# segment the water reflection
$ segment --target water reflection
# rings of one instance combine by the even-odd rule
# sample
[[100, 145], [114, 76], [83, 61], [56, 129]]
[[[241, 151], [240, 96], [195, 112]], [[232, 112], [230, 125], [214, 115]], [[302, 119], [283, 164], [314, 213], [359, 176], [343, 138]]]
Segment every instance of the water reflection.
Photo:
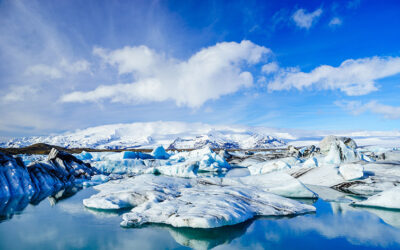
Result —
[[28, 205], [30, 200], [30, 197], [26, 196], [18, 196], [20, 197], [6, 198], [0, 199], [0, 222], [4, 221], [5, 220], [11, 219], [15, 213], [19, 213], [25, 209]]
[[[351, 207], [349, 202], [344, 202], [354, 197], [325, 190], [331, 198], [337, 197], [341, 202], [327, 202], [321, 199], [314, 204], [317, 208], [317, 213], [291, 217], [261, 217], [236, 225], [213, 229], [174, 228], [166, 225], [152, 224], [137, 228], [120, 228], [122, 210], [114, 213], [108, 211], [88, 209], [82, 205], [82, 200], [97, 192], [91, 188], [85, 189], [76, 193], [79, 188], [64, 190], [51, 195], [48, 202], [41, 202], [36, 205], [32, 205], [32, 200], [22, 197], [13, 200], [1, 201], [1, 213], [9, 216], [0, 225], [0, 249], [29, 249], [62, 248], [108, 249], [112, 248], [125, 249], [193, 248], [198, 249], [253, 249], [258, 248], [265, 249], [269, 248], [278, 249], [296, 249], [300, 247], [308, 249], [366, 249], [380, 249], [385, 248], [400, 249], [400, 212], [368, 208]], [[13, 213], [17, 215], [12, 218]]]
[[8, 220], [12, 218], [14, 214], [20, 213], [30, 204], [35, 206], [39, 204], [47, 197], [49, 201], [53, 207], [58, 201], [66, 199], [72, 196], [83, 188], [75, 186], [71, 186], [61, 190], [54, 192], [38, 192], [31, 196], [16, 196], [5, 198], [0, 199], [0, 223], [3, 221]]
[[231, 226], [227, 226], [219, 228], [209, 229], [178, 228], [175, 228], [171, 226], [163, 225], [149, 225], [146, 227], [153, 228], [162, 228], [168, 231], [175, 241], [181, 245], [189, 247], [195, 249], [210, 249], [223, 244], [228, 244], [235, 239], [240, 237], [246, 233], [247, 229], [253, 222], [253, 220], [251, 220], [235, 225]]

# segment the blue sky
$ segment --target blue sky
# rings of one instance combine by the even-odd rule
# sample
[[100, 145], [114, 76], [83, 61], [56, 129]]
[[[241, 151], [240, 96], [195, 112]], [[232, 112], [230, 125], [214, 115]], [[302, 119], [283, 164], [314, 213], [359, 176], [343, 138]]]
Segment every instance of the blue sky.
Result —
[[201, 122], [213, 124], [237, 124], [283, 128], [330, 130], [399, 130], [400, 121], [400, 1], [392, 1], [180, 1], [7, 1], [0, 1], [0, 125], [0, 136], [42, 135], [106, 124], [163, 120], [170, 121]]

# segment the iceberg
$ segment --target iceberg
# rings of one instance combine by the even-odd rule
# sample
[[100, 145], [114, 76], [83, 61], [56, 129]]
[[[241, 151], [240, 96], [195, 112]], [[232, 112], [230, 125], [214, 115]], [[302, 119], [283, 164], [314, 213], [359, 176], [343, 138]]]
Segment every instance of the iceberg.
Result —
[[250, 171], [251, 175], [264, 174], [276, 171], [289, 169], [293, 166], [287, 162], [293, 163], [293, 161], [288, 161], [284, 159], [281, 159], [277, 160], [265, 161], [248, 166], [248, 170]]
[[15, 158], [9, 155], [0, 152], [0, 197], [8, 197], [26, 195], [32, 195], [37, 190], [34, 184], [31, 179], [30, 175], [21, 158]]
[[347, 146], [343, 141], [338, 140], [334, 142], [330, 145], [330, 149], [328, 153], [325, 158], [325, 163], [328, 164], [333, 164], [338, 165], [342, 163], [343, 162], [352, 162], [359, 161], [360, 157], [358, 153], [355, 149], [352, 148]]
[[240, 223], [258, 215], [287, 215], [298, 214], [315, 211], [315, 207], [273, 194], [273, 192], [298, 197], [316, 197], [314, 193], [293, 178], [287, 175], [253, 176], [238, 178], [200, 178], [190, 179], [143, 174], [136, 177], [113, 181], [93, 187], [101, 192], [82, 201], [87, 208], [104, 209], [134, 208], [130, 212], [123, 215], [122, 226], [136, 226], [146, 223], [160, 223], [169, 224], [175, 227], [211, 228]]
[[120, 160], [109, 160], [93, 162], [92, 165], [100, 171], [105, 173], [124, 174], [139, 174], [145, 171], [148, 167], [145, 162], [144, 160], [138, 159], [122, 159]]
[[47, 160], [39, 161], [35, 161], [26, 167], [19, 157], [15, 158], [6, 154], [0, 153], [0, 197], [9, 197], [22, 195], [29, 196], [35, 195], [39, 193], [46, 194], [50, 194], [74, 183], [79, 179], [90, 179], [92, 175], [99, 173], [96, 169], [91, 167], [90, 164], [84, 162], [65, 152], [57, 150], [53, 148], [48, 155]]
[[169, 159], [169, 164], [172, 165], [180, 162], [184, 162], [188, 163], [188, 166], [192, 166], [193, 162], [198, 162], [198, 171], [213, 172], [221, 172], [229, 170], [231, 167], [227, 161], [222, 157], [213, 151], [208, 147], [204, 147], [204, 148], [187, 152], [182, 152], [172, 155]]
[[341, 142], [347, 147], [354, 150], [357, 148], [357, 145], [354, 140], [348, 137], [341, 137], [330, 135], [323, 138], [323, 140], [319, 143], [319, 147], [322, 154], [326, 154], [331, 150], [331, 146], [339, 143], [340, 142]]
[[353, 205], [357, 206], [374, 207], [392, 209], [400, 209], [400, 186], [396, 186], [398, 187], [395, 187], [377, 194], [370, 197], [366, 200], [358, 202], [352, 203]]
[[170, 156], [165, 150], [163, 146], [159, 146], [155, 148], [151, 153], [152, 156], [156, 159], [164, 159], [164, 160], [169, 158]]
[[159, 223], [168, 224], [177, 227], [206, 228], [213, 228], [237, 224], [245, 221], [259, 215], [269, 216], [301, 214], [309, 212], [315, 211], [315, 207], [305, 204], [256, 189], [240, 187], [205, 185], [201, 185], [191, 188], [187, 188], [180, 190], [180, 195], [173, 199], [169, 199], [162, 202], [149, 202], [141, 204], [122, 216], [123, 220], [121, 226], [139, 226], [146, 223]]

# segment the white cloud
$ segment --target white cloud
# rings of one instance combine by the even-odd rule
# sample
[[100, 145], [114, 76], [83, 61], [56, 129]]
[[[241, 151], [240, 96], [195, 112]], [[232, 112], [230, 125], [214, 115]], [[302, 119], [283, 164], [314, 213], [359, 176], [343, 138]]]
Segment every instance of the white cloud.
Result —
[[55, 79], [61, 78], [63, 75], [63, 73], [56, 67], [50, 66], [43, 64], [38, 64], [31, 66], [26, 70], [26, 74], [31, 75], [39, 75], [50, 78]]
[[91, 64], [87, 61], [83, 59], [73, 62], [69, 62], [65, 59], [62, 59], [59, 66], [64, 72], [69, 73], [75, 74], [78, 73], [85, 72], [89, 71], [90, 65]]
[[245, 68], [260, 62], [264, 55], [271, 53], [270, 49], [254, 44], [248, 40], [240, 43], [232, 42], [223, 42], [201, 50], [192, 56], [186, 61], [180, 61], [176, 59], [167, 57], [145, 46], [131, 47], [125, 47], [118, 50], [110, 51], [100, 48], [95, 48], [93, 52], [102, 58], [106, 64], [117, 67], [120, 74], [132, 74], [135, 80], [131, 83], [122, 83], [111, 85], [102, 85], [90, 92], [73, 92], [62, 96], [61, 101], [66, 102], [93, 102], [108, 99], [114, 102], [129, 102], [138, 103], [142, 102], [174, 100], [180, 106], [198, 107], [208, 100], [217, 99], [223, 95], [234, 93], [243, 87], [250, 87], [253, 83], [253, 76]]
[[266, 74], [270, 74], [275, 72], [279, 70], [279, 67], [277, 63], [276, 62], [272, 62], [267, 64], [266, 64], [262, 66], [262, 72]]
[[338, 106], [341, 107], [354, 115], [359, 115], [366, 112], [369, 112], [380, 115], [383, 115], [384, 118], [389, 119], [400, 119], [400, 106], [391, 106], [382, 104], [376, 101], [371, 101], [367, 103], [362, 104], [364, 103], [357, 101], [339, 101], [334, 103]]
[[298, 9], [292, 16], [292, 18], [296, 25], [301, 28], [309, 29], [315, 23], [318, 18], [322, 13], [323, 12], [321, 8], [319, 8], [314, 11], [309, 13], [304, 9]]
[[308, 88], [314, 87], [321, 90], [333, 90], [338, 89], [351, 96], [364, 95], [377, 90], [377, 87], [374, 82], [379, 79], [395, 75], [400, 73], [400, 57], [370, 57], [372, 58], [355, 59], [357, 60], [349, 59], [341, 63], [339, 67], [334, 67], [327, 65], [320, 66], [308, 73], [302, 72], [297, 68], [287, 68], [281, 69], [276, 73], [274, 77], [268, 84], [269, 91], [288, 90], [294, 88], [301, 90]]
[[4, 102], [11, 102], [22, 101], [27, 99], [31, 96], [35, 94], [36, 94], [37, 90], [38, 89], [31, 86], [25, 85], [21, 85], [23, 86], [14, 86], [0, 99]]
[[74, 74], [88, 71], [90, 66], [89, 62], [85, 60], [79, 60], [75, 62], [69, 62], [65, 59], [64, 58], [57, 64], [52, 66], [44, 64], [36, 64], [27, 68], [26, 73], [28, 75], [34, 75], [48, 77], [52, 79], [57, 79], [62, 78], [65, 74], [66, 73], [70, 74]]
[[334, 17], [334, 19], [333, 17], [329, 23], [329, 26], [334, 27], [334, 26], [338, 26], [342, 25], [342, 20], [338, 17]]

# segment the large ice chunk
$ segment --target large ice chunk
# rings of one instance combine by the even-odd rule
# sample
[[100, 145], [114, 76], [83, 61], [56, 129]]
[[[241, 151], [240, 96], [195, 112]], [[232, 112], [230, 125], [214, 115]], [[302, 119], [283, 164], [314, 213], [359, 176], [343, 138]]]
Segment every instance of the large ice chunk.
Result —
[[374, 207], [378, 207], [392, 209], [400, 209], [400, 186], [397, 186], [397, 187], [387, 190], [377, 194], [370, 197], [366, 200], [358, 202], [355, 202], [354, 205], [359, 206]]
[[195, 187], [182, 189], [179, 196], [174, 199], [169, 199], [162, 202], [148, 202], [134, 208], [130, 212], [123, 215], [123, 219], [122, 226], [135, 226], [147, 223], [162, 223], [169, 224], [175, 227], [210, 228], [220, 227], [240, 223], [258, 215], [288, 215], [305, 213], [315, 211], [314, 207], [253, 188], [206, 185], [199, 185]]
[[354, 149], [345, 145], [343, 141], [339, 140], [336, 141], [335, 141], [330, 145], [330, 149], [325, 159], [325, 163], [338, 165], [343, 162], [352, 162], [359, 161], [360, 157], [357, 151]]
[[350, 138], [346, 137], [341, 137], [330, 135], [323, 138], [323, 139], [319, 144], [319, 146], [321, 153], [326, 154], [331, 150], [331, 146], [332, 144], [336, 144], [339, 142], [341, 142], [348, 147], [354, 150], [357, 148], [357, 143], [356, 145], [355, 141]]
[[201, 178], [189, 179], [149, 175], [144, 174], [133, 178], [113, 181], [94, 187], [101, 192], [83, 201], [85, 207], [100, 209], [117, 209], [134, 207], [130, 213], [124, 215], [122, 225], [129, 226], [152, 222], [170, 224], [177, 227], [185, 227], [208, 228], [230, 225], [242, 222], [257, 215], [283, 215], [296, 214], [315, 211], [314, 207], [273, 194], [272, 192], [304, 197], [314, 195], [314, 194], [289, 176], [278, 175], [261, 178], [263, 176], [226, 179], [222, 178]]
[[32, 195], [36, 190], [36, 189], [24, 164], [20, 158], [15, 158], [9, 155], [0, 152], [0, 197], [8, 197], [22, 195]]

